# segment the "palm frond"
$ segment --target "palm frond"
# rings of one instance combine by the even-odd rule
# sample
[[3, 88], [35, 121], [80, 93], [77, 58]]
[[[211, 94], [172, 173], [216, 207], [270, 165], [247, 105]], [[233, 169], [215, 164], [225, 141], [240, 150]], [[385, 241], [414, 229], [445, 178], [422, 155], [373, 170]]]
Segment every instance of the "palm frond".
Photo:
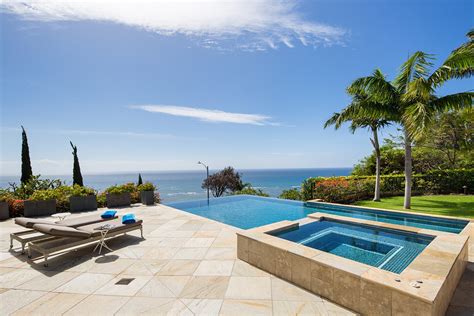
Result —
[[409, 105], [405, 110], [403, 117], [403, 123], [406, 127], [411, 137], [416, 140], [420, 138], [426, 131], [438, 113], [450, 110], [458, 110], [464, 108], [473, 108], [474, 92], [464, 92], [462, 93], [453, 94], [438, 98], [432, 97], [429, 102], [416, 102]]
[[[474, 75], [474, 41], [472, 38], [469, 42], [464, 44], [460, 47], [453, 51], [439, 68], [429, 77], [429, 81], [431, 82], [433, 86], [438, 87], [442, 85], [446, 81], [452, 79], [457, 79], [468, 78]], [[474, 36], [474, 30], [472, 35]]]
[[424, 102], [426, 103], [430, 101], [435, 92], [434, 89], [429, 80], [424, 78], [425, 77], [421, 77], [411, 81], [407, 86], [405, 92], [400, 99], [406, 104], [410, 104], [418, 102]]
[[438, 98], [432, 101], [431, 105], [434, 110], [438, 112], [442, 112], [450, 110], [459, 110], [465, 108], [473, 108], [474, 92], [468, 91], [470, 92], [464, 92], [453, 94]]
[[367, 96], [374, 102], [384, 103], [385, 102], [389, 102], [396, 98], [397, 93], [391, 83], [387, 81], [379, 69], [374, 71], [373, 75], [357, 79], [351, 83], [351, 85], [347, 89], [348, 94], [353, 96], [360, 95]]
[[324, 128], [327, 128], [332, 125], [335, 125], [335, 129], [338, 129], [342, 123], [340, 119], [341, 116], [340, 113], [335, 112], [326, 122], [325, 121]]
[[399, 75], [395, 79], [393, 84], [401, 94], [408, 90], [407, 89], [410, 82], [419, 78], [426, 78], [432, 65], [433, 65], [431, 61], [433, 59], [433, 55], [419, 51], [411, 55], [406, 62], [402, 64]]

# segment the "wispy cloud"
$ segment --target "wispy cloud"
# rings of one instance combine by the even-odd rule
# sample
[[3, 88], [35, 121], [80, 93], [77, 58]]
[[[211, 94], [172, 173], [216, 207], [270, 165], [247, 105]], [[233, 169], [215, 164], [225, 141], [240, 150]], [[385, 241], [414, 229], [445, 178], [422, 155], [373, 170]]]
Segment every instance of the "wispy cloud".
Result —
[[304, 19], [298, 9], [297, 0], [138, 0], [85, 0], [75, 1], [53, 0], [5, 0], [0, 3], [2, 11], [18, 15], [28, 20], [41, 21], [79, 21], [84, 20], [105, 21], [127, 25], [164, 35], [181, 34], [194, 38], [205, 47], [222, 48], [224, 43], [231, 43], [244, 50], [264, 50], [268, 48], [276, 49], [280, 45], [293, 47], [297, 41], [303, 45], [330, 45], [340, 41], [346, 32], [340, 28]]
[[270, 121], [271, 117], [265, 115], [255, 114], [249, 114], [226, 112], [220, 110], [178, 106], [168, 105], [134, 105], [129, 108], [143, 110], [148, 112], [168, 114], [169, 115], [187, 117], [198, 119], [202, 121], [213, 122], [220, 122], [240, 124], [261, 125], [280, 125]]

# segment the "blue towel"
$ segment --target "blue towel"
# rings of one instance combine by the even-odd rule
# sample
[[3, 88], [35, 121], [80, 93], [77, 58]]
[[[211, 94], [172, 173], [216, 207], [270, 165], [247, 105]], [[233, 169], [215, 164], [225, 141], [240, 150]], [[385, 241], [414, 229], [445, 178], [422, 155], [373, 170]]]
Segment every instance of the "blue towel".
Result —
[[135, 215], [131, 213], [127, 214], [125, 214], [122, 218], [122, 223], [125, 224], [129, 224], [134, 223], [136, 222]]
[[115, 217], [115, 216], [117, 212], [118, 211], [113, 210], [110, 210], [106, 211], [100, 216], [104, 219], [111, 218]]

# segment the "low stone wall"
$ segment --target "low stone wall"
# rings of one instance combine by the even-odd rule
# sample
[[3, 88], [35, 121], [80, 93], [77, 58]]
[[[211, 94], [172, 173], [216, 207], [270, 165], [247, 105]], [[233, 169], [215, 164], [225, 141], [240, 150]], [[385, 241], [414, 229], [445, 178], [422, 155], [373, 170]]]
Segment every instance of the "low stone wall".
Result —
[[[276, 231], [290, 228], [306, 222], [315, 221], [319, 219], [306, 219], [298, 222], [285, 221], [238, 233], [237, 250], [238, 258], [281, 278], [364, 315], [444, 315], [455, 289], [466, 266], [468, 254], [468, 237], [450, 233], [432, 232], [436, 237], [425, 249], [400, 275], [282, 239], [268, 234]], [[409, 284], [416, 281], [423, 281], [418, 289]], [[389, 224], [383, 225], [374, 221], [374, 226], [399, 226]]]

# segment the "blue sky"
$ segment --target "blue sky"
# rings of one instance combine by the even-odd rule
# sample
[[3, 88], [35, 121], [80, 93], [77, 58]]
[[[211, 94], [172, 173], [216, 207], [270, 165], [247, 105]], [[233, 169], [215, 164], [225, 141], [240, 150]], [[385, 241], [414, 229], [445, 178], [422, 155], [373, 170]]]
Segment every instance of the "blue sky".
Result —
[[[453, 49], [465, 41], [464, 35], [473, 26], [473, 5], [471, 1], [241, 1], [197, 3], [189, 7], [189, 2], [179, 1], [172, 6], [163, 1], [150, 2], [142, 0], [138, 6], [129, 1], [86, 0], [67, 5], [55, 0], [41, 2], [5, 0], [1, 5], [1, 146], [0, 169], [2, 175], [15, 175], [20, 173], [21, 125], [27, 129], [34, 174], [67, 174], [73, 166], [69, 139], [78, 146], [83, 173], [158, 170], [188, 170], [200, 168], [195, 162], [202, 159], [216, 169], [230, 164], [236, 168], [349, 167], [371, 151], [368, 132], [360, 131], [353, 135], [345, 128], [337, 131], [321, 127], [325, 120], [349, 101], [344, 89], [354, 78], [366, 75], [378, 66], [391, 80], [408, 54], [421, 50], [435, 54], [438, 65]], [[472, 89], [473, 81], [448, 82], [439, 92], [445, 93]], [[394, 132], [394, 127], [383, 132], [384, 137]]]

